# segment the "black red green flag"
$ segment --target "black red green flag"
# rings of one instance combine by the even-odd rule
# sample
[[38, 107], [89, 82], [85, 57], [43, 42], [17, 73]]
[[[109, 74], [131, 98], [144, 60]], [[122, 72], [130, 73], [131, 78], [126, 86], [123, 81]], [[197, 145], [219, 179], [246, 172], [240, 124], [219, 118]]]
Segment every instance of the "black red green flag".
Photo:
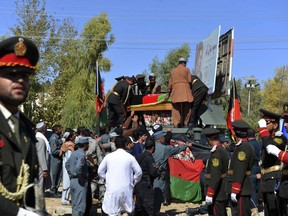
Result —
[[104, 84], [103, 80], [101, 78], [100, 72], [101, 71], [97, 70], [97, 75], [96, 80], [97, 78], [96, 85], [96, 113], [97, 113], [101, 112], [104, 108], [105, 99]]
[[234, 135], [234, 131], [232, 126], [231, 125], [233, 121], [242, 119], [240, 108], [237, 91], [235, 79], [235, 77], [232, 82], [230, 94], [230, 98], [228, 111], [227, 116], [227, 128], [229, 128], [231, 132], [232, 135]]

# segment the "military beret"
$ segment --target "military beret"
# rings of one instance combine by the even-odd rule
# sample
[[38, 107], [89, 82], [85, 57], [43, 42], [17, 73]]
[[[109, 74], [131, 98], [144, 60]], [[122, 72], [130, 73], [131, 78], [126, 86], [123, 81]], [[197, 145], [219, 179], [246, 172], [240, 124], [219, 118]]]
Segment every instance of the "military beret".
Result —
[[215, 136], [213, 135], [217, 135], [221, 132], [217, 129], [213, 128], [204, 128], [203, 130], [203, 134], [208, 137]]
[[39, 52], [37, 46], [30, 39], [20, 36], [16, 36], [4, 40], [0, 42], [0, 67], [13, 67], [18, 66], [28, 68], [34, 70], [36, 69], [36, 65], [39, 59]]
[[250, 125], [246, 122], [243, 120], [236, 120], [234, 121], [233, 121], [231, 125], [233, 126], [234, 130], [234, 131], [239, 129], [240, 130], [248, 130], [250, 127]]
[[262, 118], [265, 118], [263, 119], [268, 120], [272, 122], [279, 122], [279, 121], [281, 117], [281, 115], [275, 113], [262, 109], [260, 109], [260, 111]]

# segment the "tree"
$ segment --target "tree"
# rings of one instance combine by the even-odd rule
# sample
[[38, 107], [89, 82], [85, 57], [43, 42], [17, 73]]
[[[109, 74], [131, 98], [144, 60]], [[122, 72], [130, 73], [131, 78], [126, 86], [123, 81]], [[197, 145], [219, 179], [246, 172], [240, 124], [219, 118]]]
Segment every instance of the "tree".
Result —
[[[35, 122], [45, 118], [45, 112], [49, 112], [49, 108], [44, 107], [44, 97], [41, 97], [50, 85], [42, 84], [52, 80], [59, 75], [59, 69], [61, 65], [57, 60], [59, 56], [62, 56], [60, 44], [63, 42], [63, 34], [68, 38], [73, 38], [77, 33], [72, 26], [71, 22], [68, 20], [64, 20], [62, 25], [59, 20], [55, 20], [52, 16], [47, 15], [45, 10], [46, 0], [21, 0], [15, 2], [16, 6], [17, 24], [10, 28], [14, 35], [22, 35], [32, 39], [38, 47], [40, 52], [40, 60], [38, 64], [38, 68], [35, 75], [31, 80], [31, 84], [28, 98], [24, 104], [24, 113]], [[36, 101], [35, 98], [41, 99]]]
[[152, 63], [150, 65], [150, 69], [151, 73], [154, 73], [159, 83], [162, 84], [162, 89], [164, 89], [163, 86], [167, 87], [171, 70], [178, 65], [179, 58], [183, 57], [187, 59], [190, 57], [190, 48], [188, 44], [183, 44], [180, 48], [176, 48], [168, 52], [168, 53], [165, 58], [161, 63], [157, 57], [156, 57], [152, 59]]
[[[113, 35], [109, 34], [111, 30], [111, 26], [105, 13], [103, 13], [96, 17], [92, 18], [85, 26], [83, 31], [81, 34], [81, 38], [77, 52], [78, 57], [72, 65], [75, 67], [77, 72], [73, 72], [74, 74], [68, 84], [68, 85], [72, 87], [66, 94], [65, 101], [63, 101], [63, 111], [61, 115], [61, 124], [65, 127], [75, 127], [84, 126], [93, 129], [97, 129], [97, 122], [95, 110], [95, 83], [96, 75], [95, 77], [96, 67], [96, 61], [98, 61], [100, 71], [110, 71], [111, 63], [107, 58], [103, 57], [103, 53], [107, 50], [109, 45], [113, 44], [114, 40], [115, 40]], [[75, 115], [75, 110], [81, 111]]]
[[288, 84], [288, 74], [287, 67], [288, 66], [280, 68], [276, 68], [275, 72], [275, 76], [271, 79], [268, 79], [268, 80], [264, 82], [264, 88], [262, 92], [263, 100], [263, 102], [262, 107], [270, 111], [281, 114], [283, 113], [283, 108], [282, 110], [283, 103], [288, 101], [288, 92], [286, 91]]

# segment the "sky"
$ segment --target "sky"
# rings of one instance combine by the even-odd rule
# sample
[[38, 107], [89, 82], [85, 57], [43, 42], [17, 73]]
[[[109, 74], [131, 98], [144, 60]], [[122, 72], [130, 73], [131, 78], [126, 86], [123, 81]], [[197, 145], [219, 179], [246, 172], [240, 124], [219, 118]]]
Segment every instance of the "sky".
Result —
[[[245, 82], [244, 77], [255, 76], [258, 83], [262, 84], [265, 80], [273, 78], [276, 68], [281, 68], [288, 63], [288, 17], [287, 13], [288, 1], [284, 0], [256, 0], [252, 1], [244, 0], [239, 1], [225, 0], [212, 1], [204, 0], [127, 0], [123, 1], [115, 0], [46, 0], [46, 9], [47, 13], [59, 19], [71, 17], [77, 30], [81, 32], [84, 26], [92, 17], [97, 16], [102, 12], [106, 12], [112, 27], [111, 33], [115, 36], [116, 40], [103, 55], [110, 59], [113, 65], [110, 72], [100, 74], [105, 80], [105, 91], [109, 90], [115, 82], [114, 78], [123, 75], [131, 76], [141, 73], [145, 70], [149, 72], [149, 66], [155, 56], [162, 62], [171, 49], [177, 49], [185, 43], [189, 44], [191, 48], [190, 57], [187, 64], [191, 71], [194, 67], [196, 45], [205, 38], [220, 25], [222, 34], [234, 27], [234, 52], [232, 70], [232, 76]], [[16, 22], [15, 11], [15, 0], [1, 0], [0, 7], [0, 36], [10, 34], [9, 28]]]

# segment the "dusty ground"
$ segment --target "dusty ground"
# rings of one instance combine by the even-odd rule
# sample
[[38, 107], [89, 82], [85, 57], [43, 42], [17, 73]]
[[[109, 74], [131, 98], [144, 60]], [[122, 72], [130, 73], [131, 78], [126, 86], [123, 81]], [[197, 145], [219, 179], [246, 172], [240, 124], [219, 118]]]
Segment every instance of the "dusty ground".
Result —
[[[61, 202], [60, 198], [46, 198], [46, 207], [49, 213], [53, 216], [61, 216], [59, 215], [66, 216], [70, 216], [72, 211], [70, 206], [65, 206], [61, 204]], [[177, 216], [175, 215], [182, 216], [186, 216], [186, 215], [185, 211], [187, 207], [195, 207], [199, 206], [197, 204], [189, 203], [180, 203], [172, 202], [171, 205], [167, 206], [162, 206], [161, 211], [162, 214], [163, 212], [163, 215], [168, 215]], [[97, 200], [93, 200], [93, 206], [90, 213], [92, 216], [101, 215], [100, 212], [100, 206], [96, 203], [98, 203]]]

